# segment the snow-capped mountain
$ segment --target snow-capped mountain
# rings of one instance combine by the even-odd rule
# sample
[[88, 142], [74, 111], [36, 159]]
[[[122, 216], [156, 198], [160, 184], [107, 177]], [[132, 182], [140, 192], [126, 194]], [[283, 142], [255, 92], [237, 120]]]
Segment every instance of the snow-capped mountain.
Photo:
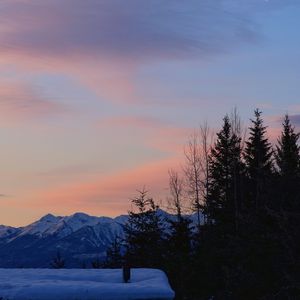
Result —
[[[128, 215], [122, 215], [115, 218], [90, 216], [84, 213], [76, 213], [70, 216], [55, 216], [51, 214], [46, 215], [37, 221], [24, 227], [17, 228], [0, 225], [0, 267], [48, 267], [58, 250], [65, 259], [67, 267], [79, 267], [84, 264], [89, 264], [92, 260], [104, 258], [108, 247], [113, 243], [116, 237], [124, 237], [124, 225], [128, 219]], [[176, 218], [169, 214], [162, 210], [157, 211], [163, 220]], [[190, 215], [192, 221], [194, 216]]]
[[83, 213], [76, 213], [72, 215], [63, 217], [48, 214], [37, 221], [24, 227], [17, 228], [1, 225], [0, 228], [0, 267], [48, 267], [50, 262], [58, 250], [65, 258], [69, 266], [78, 266], [82, 263], [85, 263], [88, 259], [92, 260], [96, 258], [105, 256], [107, 247], [112, 244], [116, 237], [123, 237], [123, 227], [128, 217], [124, 215], [116, 218], [90, 216]]
[[3, 239], [11, 235], [16, 233], [17, 232], [21, 231], [20, 230], [19, 228], [16, 228], [8, 226], [0, 225], [0, 242], [1, 244], [1, 239]]
[[82, 213], [76, 213], [70, 216], [62, 217], [58, 216], [58, 217], [48, 214], [43, 217], [39, 220], [23, 228], [21, 233], [17, 236], [28, 235], [26, 234], [35, 235], [41, 237], [45, 237], [55, 235], [60, 238], [63, 238], [69, 235], [85, 226], [94, 226], [98, 224], [113, 223], [113, 219], [106, 217], [100, 217], [90, 216], [86, 214]]

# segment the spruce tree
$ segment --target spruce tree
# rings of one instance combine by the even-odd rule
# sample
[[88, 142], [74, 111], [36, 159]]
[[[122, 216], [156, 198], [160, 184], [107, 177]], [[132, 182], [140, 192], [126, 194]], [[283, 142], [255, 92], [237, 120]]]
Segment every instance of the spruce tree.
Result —
[[278, 180], [276, 188], [277, 193], [276, 196], [277, 199], [274, 216], [277, 225], [276, 232], [274, 229], [274, 234], [281, 243], [280, 247], [281, 251], [278, 261], [281, 261], [281, 273], [286, 275], [282, 277], [282, 281], [288, 288], [287, 293], [290, 294], [295, 290], [300, 277], [300, 248], [299, 244], [300, 228], [300, 148], [298, 143], [299, 139], [299, 133], [295, 133], [295, 129], [291, 124], [287, 114], [284, 119], [282, 132], [279, 138], [275, 156], [278, 170]]
[[249, 202], [249, 206], [256, 211], [265, 204], [267, 200], [268, 188], [271, 181], [272, 176], [273, 172], [273, 152], [272, 147], [266, 136], [266, 126], [264, 126], [263, 121], [261, 117], [262, 112], [258, 109], [254, 110], [255, 119], [251, 119], [252, 125], [249, 129], [250, 133], [248, 141], [246, 142], [246, 146], [244, 156], [245, 161], [247, 169], [247, 173], [249, 181], [248, 191], [250, 196], [248, 198]]
[[[244, 250], [241, 241], [241, 232], [240, 225], [242, 217], [242, 185], [244, 174], [244, 165], [242, 161], [242, 144], [240, 135], [233, 126], [229, 116], [224, 116], [222, 129], [217, 134], [217, 139], [215, 144], [211, 151], [210, 162], [210, 188], [207, 202], [208, 214], [211, 220], [203, 229], [207, 232], [206, 233], [198, 251], [198, 256], [197, 260], [202, 273], [202, 277], [207, 278], [202, 288], [207, 290], [207, 296], [214, 295], [218, 298], [223, 299], [234, 299], [234, 294], [237, 293], [236, 285], [243, 272], [241, 260]], [[236, 299], [242, 299], [237, 296]]]
[[132, 266], [139, 267], [161, 267], [162, 259], [162, 249], [163, 223], [159, 214], [159, 206], [155, 204], [154, 200], [149, 197], [146, 190], [142, 190], [137, 197], [132, 200], [132, 202], [138, 210], [136, 211], [130, 211], [128, 221], [125, 226], [124, 231], [125, 229], [126, 252], [125, 256], [126, 262]]
[[182, 299], [184, 294], [187, 293], [190, 277], [189, 268], [191, 265], [191, 261], [190, 259], [192, 251], [192, 223], [189, 217], [181, 216], [172, 221], [172, 219], [168, 220], [169, 226], [170, 224], [166, 240], [166, 244], [164, 248], [164, 262], [163, 266], [166, 270], [169, 276], [170, 281], [173, 286], [176, 286], [176, 294], [178, 299]]
[[123, 257], [122, 252], [123, 240], [118, 237], [116, 237], [111, 245], [107, 248], [106, 253], [106, 259], [104, 263], [104, 267], [109, 268], [121, 268], [123, 264]]
[[280, 180], [278, 189], [280, 189], [279, 193], [280, 201], [279, 206], [282, 207], [283, 205], [285, 210], [291, 210], [296, 209], [299, 199], [300, 187], [299, 189], [300, 175], [300, 148], [298, 144], [299, 137], [299, 133], [295, 133], [295, 129], [291, 124], [288, 115], [285, 115], [283, 124], [283, 129], [276, 148], [275, 156], [278, 169], [279, 179]]
[[284, 121], [282, 125], [283, 126], [283, 130], [279, 139], [278, 140], [278, 144], [276, 148], [276, 160], [278, 167], [280, 176], [288, 178], [293, 178], [299, 176], [300, 166], [300, 148], [298, 144], [299, 137], [299, 133], [295, 133], [295, 128], [291, 125], [290, 120], [288, 115], [285, 115]]
[[51, 267], [55, 269], [60, 269], [65, 268], [65, 261], [62, 256], [59, 250], [58, 250], [55, 257], [53, 259], [51, 263]]
[[236, 212], [239, 208], [240, 196], [235, 194], [240, 193], [239, 184], [242, 166], [241, 157], [241, 139], [236, 134], [232, 132], [231, 122], [228, 116], [225, 116], [223, 126], [221, 130], [217, 135], [216, 143], [211, 151], [210, 162], [210, 189], [209, 196], [207, 200], [208, 215], [215, 225], [220, 225], [224, 231], [228, 229], [232, 231], [236, 226], [235, 220], [237, 219]]
[[[243, 213], [243, 223], [242, 240], [243, 246], [242, 259], [244, 267], [243, 274], [245, 278], [240, 291], [244, 295], [248, 292], [254, 299], [258, 299], [261, 295], [265, 295], [265, 299], [274, 299], [270, 296], [280, 284], [281, 276], [278, 264], [273, 262], [282, 261], [280, 240], [278, 233], [277, 218], [274, 214], [273, 208], [276, 202], [276, 181], [272, 146], [267, 137], [266, 127], [261, 116], [261, 112], [257, 108], [254, 112], [255, 117], [251, 122], [249, 137], [246, 146], [244, 156], [247, 171], [246, 202], [247, 206]], [[251, 295], [248, 291], [252, 288]]]

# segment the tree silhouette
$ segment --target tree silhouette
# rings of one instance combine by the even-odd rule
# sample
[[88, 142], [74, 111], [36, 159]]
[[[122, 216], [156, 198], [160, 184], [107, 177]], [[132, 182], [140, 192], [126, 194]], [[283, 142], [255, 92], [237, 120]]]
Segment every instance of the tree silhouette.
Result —
[[159, 206], [155, 204], [153, 198], [148, 197], [148, 193], [144, 188], [135, 199], [132, 200], [133, 205], [136, 207], [137, 211], [130, 211], [128, 221], [125, 226], [126, 253], [125, 256], [126, 261], [132, 266], [155, 267], [160, 266], [162, 261], [162, 246], [163, 224], [158, 212]]
[[65, 268], [65, 261], [62, 257], [60, 251], [58, 250], [55, 257], [53, 259], [51, 263], [52, 268], [57, 269]]
[[251, 118], [252, 125], [249, 129], [250, 133], [248, 141], [246, 141], [246, 145], [244, 157], [245, 159], [247, 169], [247, 173], [249, 181], [249, 188], [248, 190], [250, 195], [249, 200], [249, 205], [256, 211], [264, 205], [266, 201], [268, 186], [272, 177], [273, 171], [273, 152], [272, 147], [266, 136], [266, 129], [267, 127], [263, 125], [263, 120], [261, 117], [261, 112], [258, 108], [254, 112], [255, 118], [253, 121]]
[[242, 150], [240, 145], [241, 141], [239, 137], [232, 131], [231, 123], [229, 117], [225, 116], [223, 120], [223, 126], [221, 130], [217, 135], [216, 143], [211, 152], [210, 161], [210, 191], [207, 201], [208, 217], [212, 219], [214, 224], [220, 226], [223, 231], [230, 230], [231, 234], [236, 226], [236, 212], [239, 208], [236, 194], [240, 189], [238, 185], [242, 164], [241, 160]]

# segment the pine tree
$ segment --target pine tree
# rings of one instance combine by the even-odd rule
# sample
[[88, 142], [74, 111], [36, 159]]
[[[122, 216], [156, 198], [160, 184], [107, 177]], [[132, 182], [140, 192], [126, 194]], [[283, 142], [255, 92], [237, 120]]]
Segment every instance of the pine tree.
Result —
[[192, 230], [191, 221], [188, 217], [181, 216], [173, 220], [168, 220], [169, 226], [166, 242], [164, 257], [165, 257], [163, 266], [166, 270], [169, 275], [169, 278], [172, 284], [172, 285], [176, 286], [176, 294], [179, 300], [186, 291], [190, 277], [189, 271], [190, 263], [191, 263], [190, 259], [192, 251]]
[[299, 133], [295, 133], [295, 129], [291, 124], [288, 115], [285, 115], [282, 132], [277, 144], [275, 156], [278, 170], [278, 180], [276, 190], [277, 205], [274, 209], [273, 215], [277, 226], [276, 231], [274, 229], [274, 234], [281, 243], [280, 248], [281, 249], [280, 256], [277, 260], [281, 262], [281, 273], [284, 274], [282, 281], [288, 288], [286, 292], [290, 295], [298, 284], [296, 284], [300, 277], [300, 247], [298, 242], [300, 234], [300, 153], [300, 148], [298, 144], [299, 137]]
[[100, 269], [104, 267], [104, 264], [102, 259], [101, 261], [99, 257], [96, 258], [96, 259], [91, 262], [91, 265], [93, 269]]
[[122, 242], [124, 242], [118, 237], [116, 237], [110, 247], [109, 246], [106, 252], [106, 260], [104, 264], [105, 267], [108, 268], [121, 268], [123, 264], [122, 246]]
[[210, 185], [210, 192], [207, 201], [208, 215], [215, 225], [220, 225], [225, 230], [231, 228], [232, 231], [236, 225], [236, 210], [239, 209], [239, 202], [240, 196], [235, 194], [240, 194], [240, 190], [239, 185], [242, 167], [241, 156], [242, 149], [241, 148], [241, 139], [234, 133], [232, 131], [230, 120], [228, 116], [225, 116], [223, 126], [221, 130], [217, 135], [217, 140], [211, 152], [210, 161], [210, 176], [211, 180]]
[[124, 228], [125, 232], [126, 250], [125, 259], [130, 266], [141, 267], [160, 267], [162, 262], [162, 248], [163, 224], [158, 212], [159, 206], [155, 204], [154, 200], [148, 196], [146, 190], [142, 190], [137, 197], [132, 200], [132, 203], [137, 207], [137, 212], [133, 211], [129, 211], [129, 218], [127, 223]]
[[279, 139], [278, 140], [278, 144], [276, 148], [275, 156], [278, 169], [278, 173], [280, 178], [280, 188], [279, 196], [281, 199], [279, 206], [282, 207], [284, 204], [284, 209], [289, 209], [287, 210], [295, 209], [299, 200], [299, 196], [300, 190], [299, 186], [300, 176], [300, 148], [298, 142], [300, 134], [295, 132], [294, 128], [291, 124], [288, 115], [285, 115], [283, 126], [283, 130]]
[[221, 129], [217, 134], [217, 138], [214, 146], [211, 151], [209, 168], [210, 176], [210, 187], [207, 202], [208, 215], [210, 220], [207, 225], [203, 226], [202, 230], [205, 234], [199, 246], [195, 259], [198, 264], [198, 269], [195, 275], [200, 271], [204, 282], [201, 287], [207, 293], [206, 297], [213, 295], [222, 299], [233, 298], [232, 294], [239, 271], [236, 264], [239, 264], [238, 258], [243, 250], [240, 244], [240, 231], [239, 227], [241, 210], [242, 194], [241, 184], [244, 176], [244, 165], [242, 162], [242, 145], [240, 136], [233, 126], [234, 124], [227, 115], [223, 120], [223, 125]]
[[247, 290], [251, 286], [253, 291], [251, 294], [252, 298], [261, 298], [263, 294], [266, 299], [273, 299], [271, 295], [281, 283], [281, 276], [278, 262], [283, 260], [281, 249], [278, 225], [278, 218], [274, 214], [273, 208], [276, 202], [276, 181], [272, 146], [266, 135], [266, 127], [261, 116], [261, 112], [257, 109], [254, 111], [255, 117], [250, 128], [250, 134], [246, 146], [244, 155], [247, 171], [246, 208], [243, 213], [243, 230], [241, 240], [243, 245], [242, 260], [244, 267], [243, 275], [245, 279], [240, 292], [245, 295]]
[[291, 125], [290, 120], [288, 115], [285, 115], [284, 121], [282, 125], [283, 125], [283, 130], [279, 139], [278, 140], [278, 145], [276, 148], [276, 160], [279, 170], [279, 174], [283, 177], [287, 177], [291, 178], [299, 176], [300, 168], [300, 148], [298, 144], [299, 137], [300, 133], [295, 133], [295, 128]]
[[52, 262], [51, 263], [51, 267], [55, 269], [58, 269], [65, 268], [65, 260], [63, 259], [61, 254], [59, 250], [58, 250], [55, 257], [54, 257]]
[[266, 136], [266, 126], [264, 126], [263, 121], [261, 117], [261, 112], [257, 108], [254, 112], [255, 118], [253, 121], [251, 118], [252, 125], [249, 129], [250, 131], [250, 135], [246, 145], [244, 157], [245, 159], [247, 169], [247, 173], [249, 181], [249, 188], [248, 186], [249, 195], [248, 199], [250, 203], [248, 204], [256, 211], [266, 203], [267, 199], [267, 195], [268, 186], [271, 180], [273, 172], [273, 152], [272, 147]]

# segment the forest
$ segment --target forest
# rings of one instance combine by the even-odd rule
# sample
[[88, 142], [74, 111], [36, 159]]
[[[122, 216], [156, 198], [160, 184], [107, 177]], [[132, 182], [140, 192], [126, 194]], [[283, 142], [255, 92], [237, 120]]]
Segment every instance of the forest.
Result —
[[[169, 170], [169, 190], [168, 207], [175, 217], [167, 220], [159, 213], [160, 207], [146, 189], [142, 189], [132, 201], [133, 209], [129, 213], [129, 220], [125, 228], [125, 239], [116, 241], [107, 251], [106, 267], [119, 267], [125, 264], [134, 267], [158, 268], [165, 271], [176, 294], [177, 299], [299, 299], [300, 293], [299, 277], [300, 269], [300, 156], [299, 135], [287, 114], [283, 119], [281, 132], [276, 143], [271, 143], [267, 134], [267, 129], [260, 110], [256, 109], [247, 132], [243, 127], [239, 116], [236, 110], [223, 118], [222, 128], [214, 134], [207, 124], [202, 125], [192, 136], [184, 149], [185, 161], [181, 170]], [[192, 212], [195, 217], [193, 223], [188, 215]]]

